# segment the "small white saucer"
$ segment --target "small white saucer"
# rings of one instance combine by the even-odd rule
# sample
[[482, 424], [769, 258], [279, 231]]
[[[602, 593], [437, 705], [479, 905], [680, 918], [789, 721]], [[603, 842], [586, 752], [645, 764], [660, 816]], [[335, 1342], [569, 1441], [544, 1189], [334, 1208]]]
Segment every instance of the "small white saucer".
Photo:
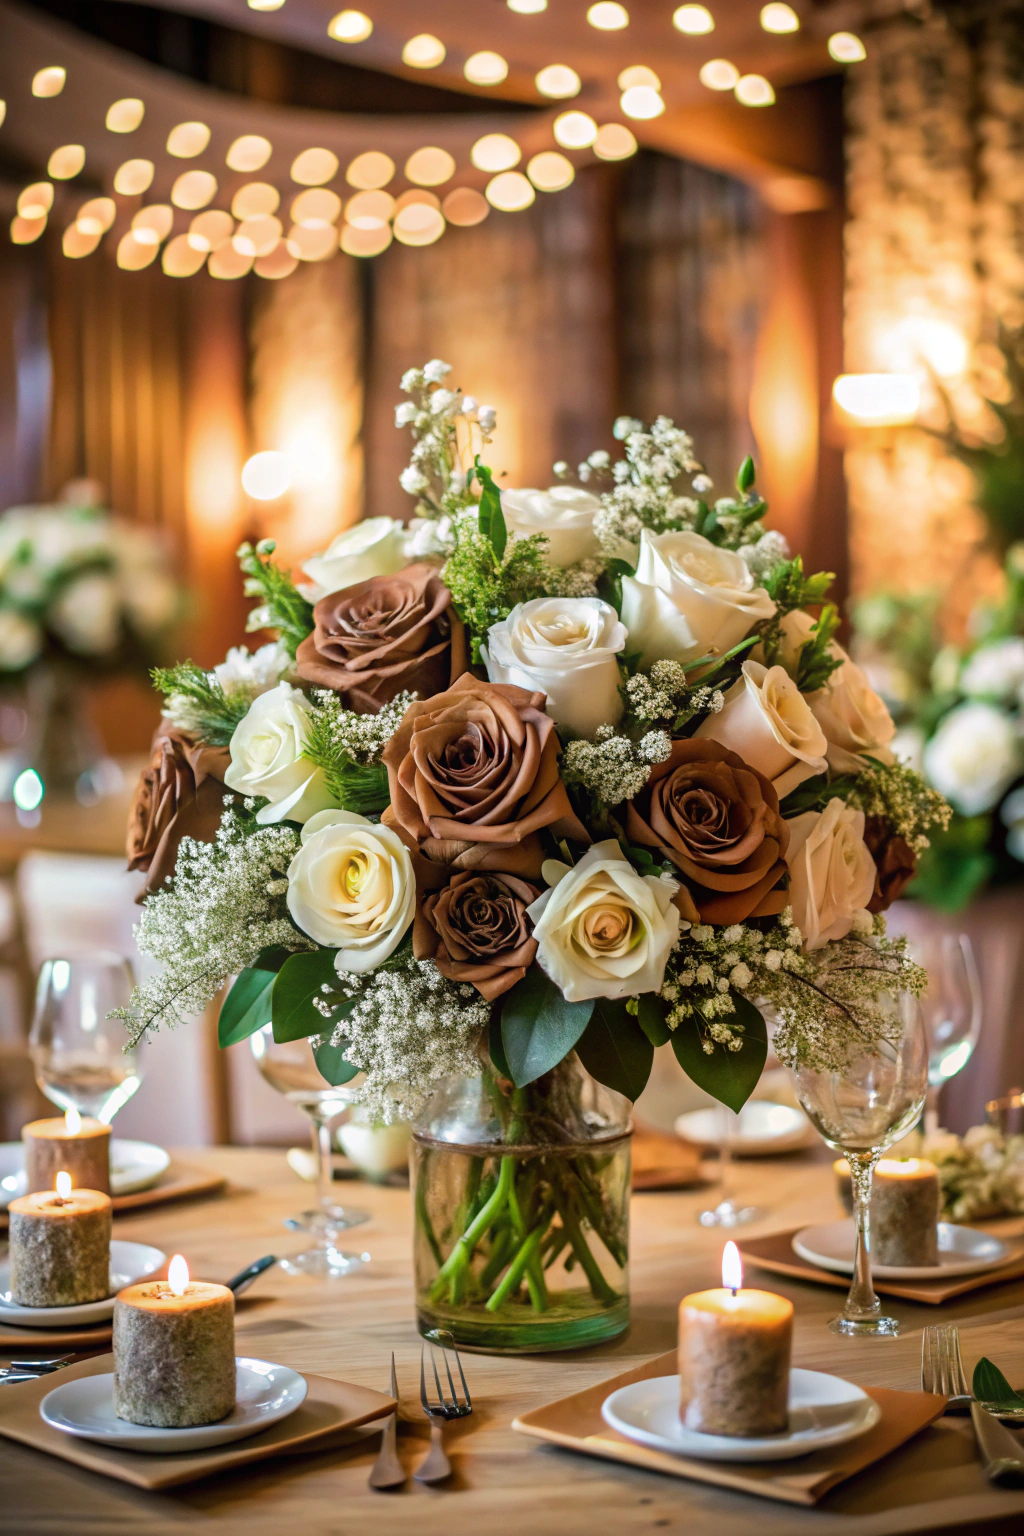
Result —
[[[938, 1226], [939, 1263], [934, 1266], [888, 1266], [872, 1262], [872, 1272], [876, 1278], [899, 1280], [948, 1279], [980, 1273], [999, 1267], [1012, 1257], [1012, 1249], [998, 1238], [971, 1228], [940, 1222]], [[807, 1227], [796, 1234], [791, 1241], [794, 1251], [808, 1262], [837, 1273], [852, 1274], [855, 1233], [854, 1220], [850, 1218], [836, 1222]]]
[[[761, 1100], [749, 1100], [740, 1110], [734, 1134], [729, 1139], [729, 1150], [733, 1155], [756, 1157], [784, 1153], [803, 1148], [812, 1139], [813, 1130], [807, 1116], [800, 1110], [787, 1105]], [[675, 1118], [674, 1127], [677, 1135], [702, 1147], [717, 1148], [721, 1141], [722, 1117], [716, 1108], [706, 1108], [685, 1113]]]
[[110, 1273], [111, 1295], [101, 1300], [77, 1305], [46, 1307], [28, 1307], [17, 1304], [10, 1298], [10, 1265], [6, 1256], [0, 1264], [0, 1322], [23, 1327], [46, 1328], [70, 1324], [84, 1324], [107, 1320], [113, 1316], [115, 1293], [157, 1272], [166, 1261], [166, 1254], [153, 1246], [113, 1239], [110, 1246]]
[[293, 1413], [304, 1401], [308, 1388], [304, 1377], [286, 1366], [254, 1359], [236, 1357], [236, 1408], [224, 1419], [212, 1424], [174, 1429], [139, 1425], [117, 1418], [113, 1406], [113, 1373], [82, 1377], [62, 1384], [42, 1398], [40, 1413], [46, 1424], [68, 1434], [137, 1452], [154, 1453], [194, 1451], [228, 1443], [257, 1433]]
[[870, 1430], [882, 1417], [878, 1404], [862, 1389], [836, 1376], [795, 1368], [790, 1371], [789, 1400], [790, 1428], [783, 1434], [754, 1438], [745, 1438], [711, 1435], [687, 1429], [680, 1418], [680, 1387], [678, 1374], [635, 1382], [616, 1391], [601, 1406], [605, 1423], [629, 1438], [656, 1449], [703, 1460], [742, 1462], [792, 1459], [854, 1438]]
[[[111, 1142], [111, 1190], [114, 1197], [138, 1192], [153, 1186], [170, 1165], [170, 1156], [163, 1148], [147, 1142], [114, 1138]], [[26, 1192], [23, 1143], [19, 1142], [0, 1143], [0, 1210], [5, 1210], [11, 1200]]]

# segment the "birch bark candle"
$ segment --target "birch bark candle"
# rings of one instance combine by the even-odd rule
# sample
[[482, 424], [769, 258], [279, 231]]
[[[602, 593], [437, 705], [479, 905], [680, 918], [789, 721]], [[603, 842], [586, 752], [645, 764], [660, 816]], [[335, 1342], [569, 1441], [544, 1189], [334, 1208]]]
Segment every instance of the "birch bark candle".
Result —
[[[870, 1211], [870, 1248], [872, 1260], [879, 1265], [925, 1267], [938, 1265], [938, 1224], [941, 1208], [941, 1191], [938, 1170], [929, 1160], [915, 1159], [882, 1159], [875, 1165]], [[840, 1160], [833, 1164], [842, 1202], [849, 1212], [853, 1209], [848, 1161]]]
[[73, 1187], [77, 1190], [88, 1189], [110, 1195], [110, 1127], [92, 1118], [83, 1119], [75, 1109], [70, 1107], [63, 1118], [48, 1118], [27, 1123], [22, 1130], [28, 1193], [53, 1190], [57, 1172], [63, 1170], [70, 1174]]
[[178, 1254], [172, 1259], [166, 1281], [148, 1281], [125, 1289], [116, 1297], [113, 1317], [114, 1405], [117, 1416], [130, 1422], [166, 1428], [176, 1428], [214, 1423], [224, 1418], [234, 1409], [236, 1388], [233, 1293], [222, 1285], [190, 1281], [186, 1261]]
[[681, 1415], [687, 1429], [725, 1436], [754, 1437], [785, 1432], [788, 1426], [788, 1396], [794, 1305], [776, 1294], [742, 1287], [742, 1270], [736, 1244], [728, 1242], [723, 1255], [723, 1287], [689, 1295], [679, 1305], [679, 1369], [681, 1389]]
[[112, 1219], [111, 1201], [107, 1193], [86, 1189], [72, 1190], [70, 1176], [63, 1170], [57, 1174], [57, 1189], [17, 1197], [9, 1206], [10, 1279], [12, 1299], [20, 1305], [35, 1307], [69, 1306], [100, 1300], [110, 1295], [110, 1246]]

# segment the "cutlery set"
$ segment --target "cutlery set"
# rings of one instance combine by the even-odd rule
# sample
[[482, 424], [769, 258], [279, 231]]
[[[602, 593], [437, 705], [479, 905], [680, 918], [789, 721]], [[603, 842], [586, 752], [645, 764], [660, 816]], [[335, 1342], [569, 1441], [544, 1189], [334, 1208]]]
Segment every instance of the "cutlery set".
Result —
[[[430, 1451], [414, 1474], [416, 1480], [425, 1484], [440, 1483], [450, 1476], [453, 1470], [444, 1447], [444, 1425], [452, 1420], [465, 1417], [472, 1413], [472, 1401], [454, 1339], [450, 1333], [440, 1331], [437, 1337], [441, 1360], [440, 1371], [434, 1343], [421, 1345], [420, 1399], [422, 1408], [431, 1425]], [[380, 1491], [402, 1487], [408, 1478], [397, 1454], [397, 1408], [384, 1423], [380, 1450], [368, 1480], [370, 1488]], [[397, 1401], [398, 1393], [394, 1354], [391, 1363], [390, 1393]], [[458, 1374], [458, 1387], [452, 1370], [452, 1359]]]
[[999, 1486], [1024, 1487], [1024, 1447], [1000, 1421], [1000, 1417], [974, 1397], [968, 1385], [961, 1358], [958, 1328], [947, 1326], [927, 1326], [922, 1333], [921, 1389], [948, 1397], [947, 1414], [970, 1414], [978, 1446], [988, 1479]]

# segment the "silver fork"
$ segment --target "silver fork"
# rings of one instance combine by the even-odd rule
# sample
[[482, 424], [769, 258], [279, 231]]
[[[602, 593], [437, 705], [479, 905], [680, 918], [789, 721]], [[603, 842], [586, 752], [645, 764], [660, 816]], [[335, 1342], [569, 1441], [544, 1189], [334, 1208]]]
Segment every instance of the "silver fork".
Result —
[[406, 1474], [397, 1453], [397, 1409], [398, 1393], [394, 1353], [392, 1351], [390, 1389], [391, 1395], [396, 1401], [396, 1408], [388, 1417], [383, 1426], [381, 1446], [368, 1480], [369, 1488], [380, 1491], [402, 1486], [406, 1480]]
[[[443, 1446], [444, 1426], [448, 1421], [468, 1416], [472, 1411], [472, 1402], [453, 1336], [448, 1331], [439, 1331], [435, 1337], [440, 1345], [444, 1370], [447, 1381], [448, 1396], [438, 1369], [434, 1345], [430, 1345], [430, 1360], [433, 1386], [437, 1396], [432, 1395], [430, 1378], [426, 1368], [426, 1343], [421, 1348], [421, 1376], [420, 1389], [421, 1405], [431, 1424], [431, 1446], [427, 1456], [413, 1476], [422, 1483], [437, 1483], [451, 1475], [452, 1468]], [[461, 1397], [454, 1381], [449, 1351], [454, 1357], [461, 1384]]]
[[972, 1397], [962, 1362], [958, 1329], [952, 1325], [926, 1326], [922, 1334], [921, 1378], [922, 1390], [949, 1398], [945, 1413], [965, 1415], [970, 1412]]

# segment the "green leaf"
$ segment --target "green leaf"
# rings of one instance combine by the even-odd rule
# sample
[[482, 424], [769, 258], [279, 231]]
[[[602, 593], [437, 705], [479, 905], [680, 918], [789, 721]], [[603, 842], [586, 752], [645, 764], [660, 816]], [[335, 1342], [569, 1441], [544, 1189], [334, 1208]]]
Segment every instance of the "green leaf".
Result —
[[975, 1368], [972, 1380], [972, 1390], [974, 1397], [983, 1403], [1007, 1408], [1024, 1409], [1024, 1397], [1013, 1389], [1004, 1375], [987, 1357], [982, 1357]]
[[276, 974], [290, 957], [290, 952], [281, 946], [262, 950], [251, 967], [245, 968], [238, 976], [222, 1006], [218, 1023], [218, 1044], [222, 1049], [245, 1040], [272, 1020], [271, 994]]
[[669, 1005], [656, 993], [650, 992], [639, 995], [637, 1020], [645, 1035], [654, 1047], [659, 1047], [665, 1044], [671, 1039], [672, 1033], [665, 1022]]
[[313, 1047], [313, 1056], [322, 1077], [332, 1086], [340, 1086], [353, 1078], [361, 1069], [346, 1061], [344, 1055], [348, 1042], [343, 1040], [336, 1044], [322, 1043]]
[[507, 543], [507, 530], [501, 505], [500, 494], [489, 468], [483, 465], [477, 455], [476, 470], [481, 489], [478, 520], [481, 533], [489, 539], [498, 564], [502, 561]]
[[653, 1064], [654, 1046], [627, 1010], [625, 1000], [596, 999], [591, 1019], [575, 1048], [586, 1070], [601, 1083], [635, 1102], [646, 1085]]
[[594, 1010], [594, 1000], [572, 1003], [567, 1001], [559, 989], [537, 966], [533, 966], [522, 980], [506, 995], [501, 1014], [501, 1038], [505, 1059], [512, 1079], [518, 1087], [523, 1087], [553, 1068], [575, 1047], [587, 1025]]
[[736, 478], [736, 487], [741, 494], [745, 494], [754, 484], [756, 472], [754, 462], [751, 456], [747, 454], [738, 471]]
[[491, 1061], [496, 1072], [501, 1076], [511, 1080], [512, 1075], [505, 1056], [501, 1035], [501, 1017], [496, 1011], [492, 1015], [489, 1028], [488, 1048]]
[[691, 1080], [717, 1100], [738, 1113], [758, 1082], [767, 1057], [767, 1032], [765, 1022], [758, 1010], [741, 995], [733, 994], [736, 1011], [732, 1019], [744, 1030], [743, 1045], [737, 1053], [716, 1045], [712, 1055], [703, 1052], [701, 1035], [693, 1018], [684, 1020], [672, 1035], [672, 1048], [680, 1064]]
[[[325, 984], [333, 990], [339, 986], [339, 976], [334, 965], [336, 950], [321, 949], [292, 955], [275, 978], [271, 997], [274, 1041], [281, 1043], [325, 1033], [326, 1017], [314, 1005], [314, 1000], [323, 996], [322, 989]], [[339, 1009], [347, 1001], [354, 1007], [354, 1000], [343, 1000], [338, 998]]]
[[915, 876], [908, 888], [908, 894], [944, 912], [952, 914], [964, 909], [992, 876], [996, 862], [989, 847], [992, 825], [991, 815], [986, 814], [968, 818], [955, 815], [946, 831], [936, 828], [929, 833], [930, 845], [921, 851]]

